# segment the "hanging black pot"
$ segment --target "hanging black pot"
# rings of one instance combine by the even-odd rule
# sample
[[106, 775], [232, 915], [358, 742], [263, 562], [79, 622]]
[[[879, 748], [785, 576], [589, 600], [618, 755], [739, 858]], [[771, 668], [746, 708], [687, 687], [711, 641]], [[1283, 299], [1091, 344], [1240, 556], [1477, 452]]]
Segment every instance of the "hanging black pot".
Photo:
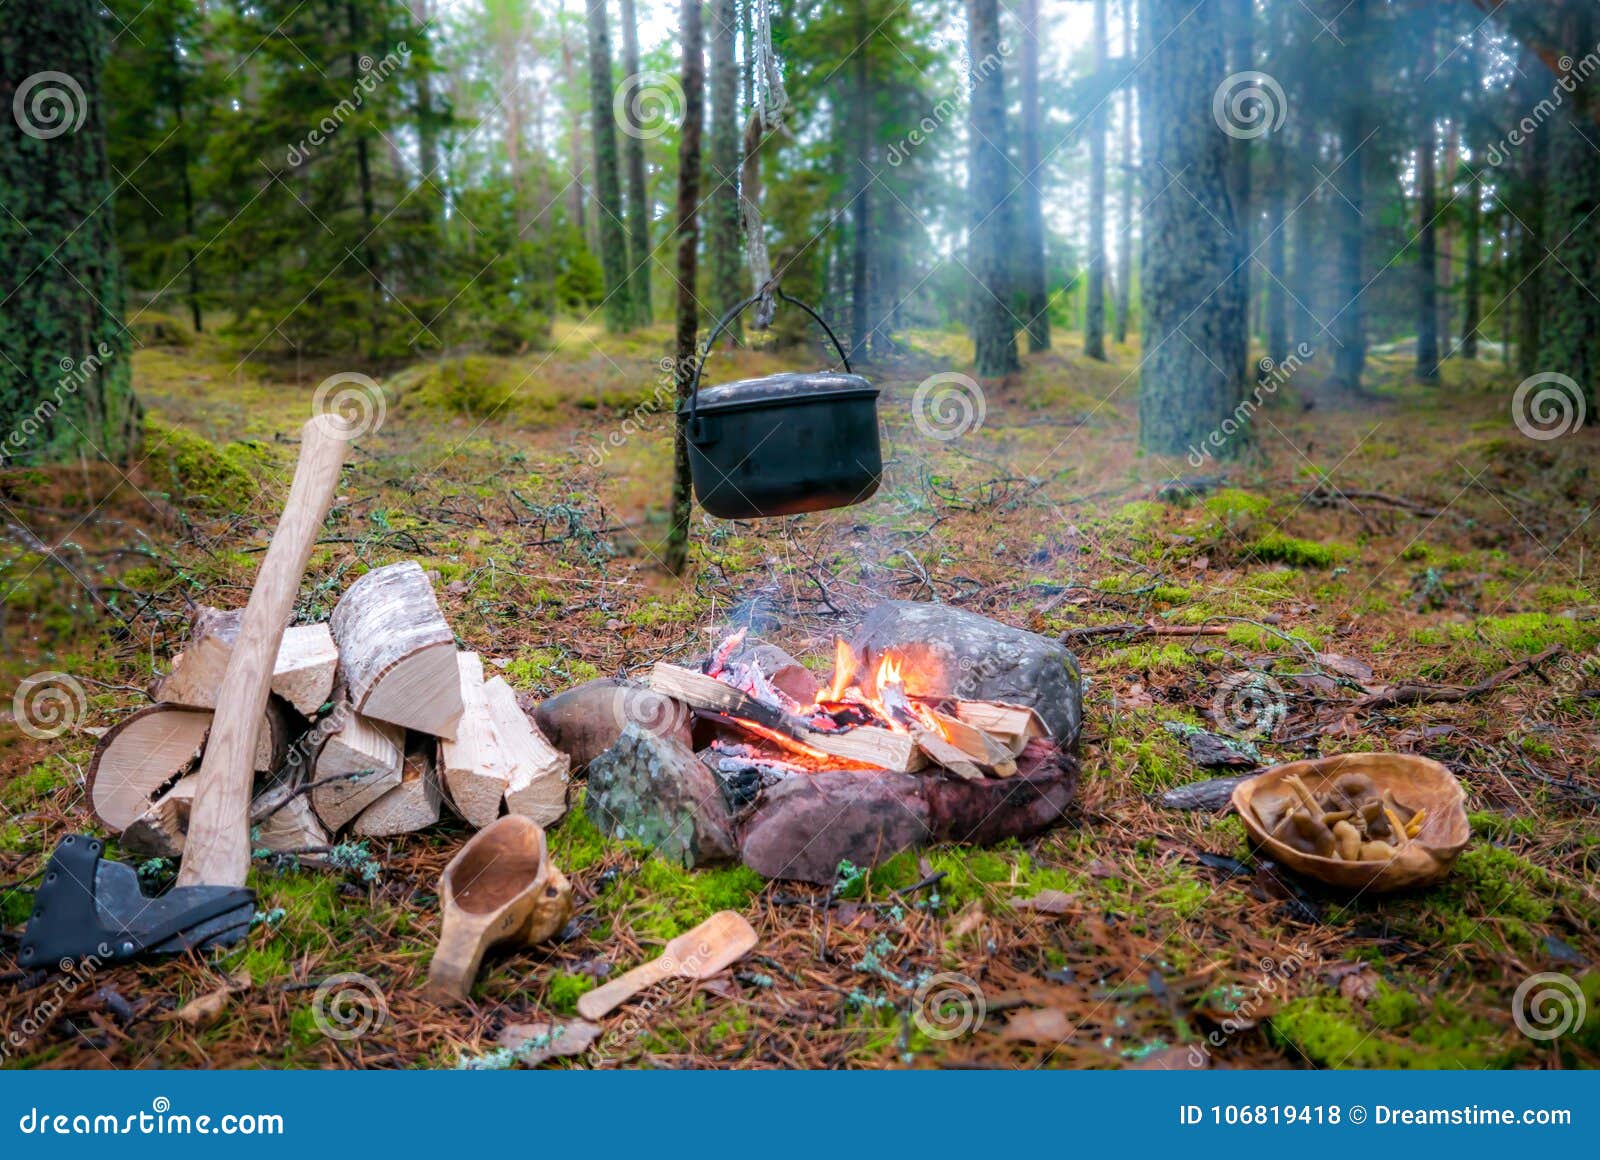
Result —
[[702, 506], [713, 516], [732, 519], [771, 517], [852, 505], [873, 496], [881, 482], [882, 464], [877, 413], [878, 389], [850, 370], [847, 356], [830, 328], [810, 307], [779, 290], [776, 296], [802, 309], [820, 325], [839, 353], [844, 372], [780, 373], [699, 389], [706, 358], [720, 335], [741, 312], [760, 299], [752, 296], [717, 322], [694, 372], [689, 399], [679, 409], [680, 422], [685, 422], [694, 492]]

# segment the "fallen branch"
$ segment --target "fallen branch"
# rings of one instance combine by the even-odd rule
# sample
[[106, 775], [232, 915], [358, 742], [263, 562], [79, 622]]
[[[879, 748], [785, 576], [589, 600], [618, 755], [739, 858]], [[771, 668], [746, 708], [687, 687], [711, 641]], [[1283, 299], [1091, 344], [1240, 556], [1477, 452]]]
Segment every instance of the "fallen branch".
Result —
[[1117, 636], [1127, 640], [1148, 636], [1207, 636], [1226, 635], [1227, 627], [1220, 625], [1169, 625], [1150, 623], [1125, 623], [1066, 630], [1059, 636], [1060, 642], [1086, 641], [1105, 636]]
[[1563, 653], [1563, 646], [1555, 645], [1534, 656], [1518, 661], [1479, 683], [1471, 686], [1440, 686], [1413, 684], [1396, 685], [1351, 703], [1348, 708], [1358, 710], [1431, 703], [1455, 703], [1471, 699], [1504, 685]]

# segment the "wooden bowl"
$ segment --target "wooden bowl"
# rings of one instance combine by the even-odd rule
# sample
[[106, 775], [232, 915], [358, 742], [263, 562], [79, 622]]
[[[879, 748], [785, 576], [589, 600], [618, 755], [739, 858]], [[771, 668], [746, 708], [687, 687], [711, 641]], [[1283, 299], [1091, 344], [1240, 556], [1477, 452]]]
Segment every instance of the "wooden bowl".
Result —
[[[1429, 885], [1444, 878], [1457, 855], [1470, 840], [1470, 826], [1464, 806], [1465, 793], [1458, 779], [1439, 763], [1424, 758], [1392, 753], [1357, 753], [1285, 764], [1269, 769], [1235, 787], [1231, 801], [1256, 846], [1287, 867], [1335, 887], [1354, 891], [1382, 893]], [[1410, 813], [1426, 808], [1422, 829], [1396, 856], [1388, 860], [1350, 861], [1304, 853], [1273, 837], [1260, 822], [1255, 809], [1259, 805], [1273, 812], [1295, 795], [1283, 780], [1296, 774], [1318, 798], [1340, 777], [1354, 772], [1368, 776], [1378, 791], [1390, 790], [1396, 803]]]

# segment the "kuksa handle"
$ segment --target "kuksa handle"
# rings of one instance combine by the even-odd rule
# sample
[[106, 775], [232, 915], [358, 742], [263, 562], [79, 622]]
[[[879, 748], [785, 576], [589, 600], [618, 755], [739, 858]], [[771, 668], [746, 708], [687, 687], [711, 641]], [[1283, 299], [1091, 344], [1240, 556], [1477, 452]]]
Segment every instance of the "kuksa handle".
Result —
[[577, 1008], [580, 1015], [589, 1020], [597, 1020], [631, 998], [640, 991], [675, 974], [675, 964], [666, 956], [641, 965], [579, 998]]

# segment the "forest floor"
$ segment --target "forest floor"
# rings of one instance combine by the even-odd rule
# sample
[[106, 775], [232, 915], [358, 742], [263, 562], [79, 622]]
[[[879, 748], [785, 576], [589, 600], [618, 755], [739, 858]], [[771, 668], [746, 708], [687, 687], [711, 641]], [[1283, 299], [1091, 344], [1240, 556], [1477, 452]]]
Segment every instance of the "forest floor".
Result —
[[[577, 807], [551, 834], [554, 858], [574, 882], [580, 920], [566, 942], [490, 960], [469, 1010], [440, 1012], [418, 993], [437, 931], [436, 880], [466, 831], [459, 821], [371, 846], [377, 874], [255, 863], [262, 921], [236, 951], [201, 959], [107, 969], [71, 985], [10, 969], [34, 874], [60, 836], [92, 829], [83, 786], [94, 734], [148, 701], [143, 689], [181, 644], [192, 603], [241, 606], [277, 512], [315, 384], [341, 368], [246, 365], [221, 341], [146, 324], [135, 380], [150, 414], [146, 458], [125, 477], [84, 468], [0, 474], [0, 501], [55, 552], [0, 544], [5, 689], [41, 669], [70, 673], [89, 693], [77, 727], [52, 740], [0, 731], [0, 1059], [14, 1066], [493, 1066], [502, 1027], [570, 1016], [580, 994], [719, 908], [749, 915], [762, 943], [728, 980], [668, 990], [610, 1020], [597, 1043], [556, 1066], [1033, 1066], [1550, 1067], [1600, 1064], [1600, 698], [1595, 698], [1597, 429], [1539, 442], [1519, 433], [1507, 406], [1517, 376], [1497, 363], [1448, 363], [1440, 387], [1413, 384], [1403, 361], [1375, 361], [1362, 396], [1331, 395], [1308, 366], [1254, 419], [1252, 454], [1224, 467], [1142, 458], [1136, 448], [1135, 350], [1118, 347], [1107, 365], [1082, 359], [1074, 335], [989, 396], [981, 427], [952, 442], [930, 439], [911, 421], [911, 393], [926, 374], [971, 362], [960, 339], [911, 335], [911, 354], [868, 371], [884, 389], [887, 477], [877, 497], [855, 508], [748, 525], [696, 519], [689, 577], [674, 581], [655, 562], [665, 528], [670, 428], [660, 415], [629, 418], [660, 382], [666, 328], [620, 340], [566, 325], [554, 351], [417, 367], [390, 377], [387, 421], [360, 442], [297, 612], [322, 617], [364, 567], [414, 557], [432, 571], [456, 634], [537, 699], [585, 679], [698, 655], [737, 609], [759, 608], [773, 641], [826, 669], [832, 640], [883, 597], [940, 600], [1071, 641], [1087, 677], [1080, 800], [1068, 824], [1039, 839], [985, 850], [941, 847], [823, 889], [762, 881], [745, 869], [683, 871], [598, 837]], [[1204, 777], [1179, 739], [1184, 725], [1213, 728], [1212, 703], [1231, 673], [1267, 673], [1288, 711], [1257, 744], [1265, 762], [1361, 750], [1401, 750], [1442, 760], [1466, 783], [1474, 837], [1444, 884], [1409, 896], [1340, 898], [1256, 862], [1237, 817], [1161, 809], [1153, 794]], [[1529, 1038], [1513, 1018], [1517, 986], [1538, 971], [1568, 975], [1586, 996], [1588, 1021], [1553, 1040]], [[359, 1039], [323, 1035], [311, 1008], [319, 983], [347, 971], [376, 980], [388, 1014]], [[981, 986], [988, 1016], [957, 1039], [934, 1039], [909, 1015], [929, 980], [954, 972]], [[1471, 686], [1554, 645], [1564, 650], [1506, 682], [1456, 702], [1357, 710], [1363, 687], [1411, 682]], [[216, 1023], [195, 1030], [172, 1010], [247, 973]], [[804, 365], [807, 353], [719, 355], [720, 377]], [[1168, 636], [1082, 630], [1144, 624], [1222, 626], [1223, 635]], [[1051, 914], [1016, 905], [1046, 888], [1064, 893]]]

